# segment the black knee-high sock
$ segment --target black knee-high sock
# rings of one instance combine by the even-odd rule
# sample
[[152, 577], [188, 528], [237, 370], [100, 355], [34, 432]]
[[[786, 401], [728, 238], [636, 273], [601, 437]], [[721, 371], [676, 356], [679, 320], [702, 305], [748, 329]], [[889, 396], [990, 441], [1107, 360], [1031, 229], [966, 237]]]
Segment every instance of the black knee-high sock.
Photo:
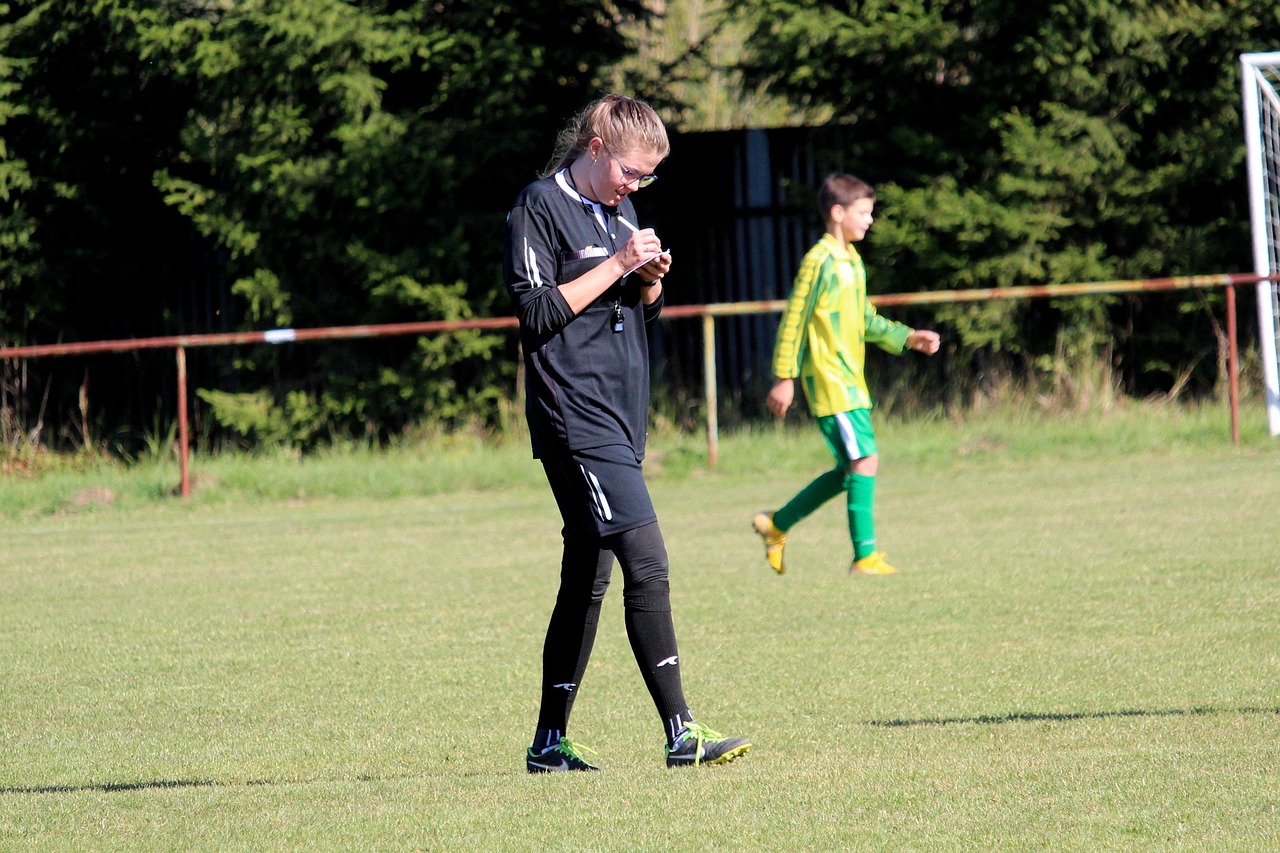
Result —
[[562, 571], [562, 584], [548, 627], [543, 649], [542, 692], [537, 726], [539, 730], [566, 730], [570, 713], [591, 654], [596, 636], [602, 603], [613, 561], [612, 553], [595, 548], [567, 548]]
[[679, 658], [668, 592], [664, 589], [624, 594], [625, 606], [625, 621], [630, 645], [647, 687], [664, 724], [672, 717], [686, 711], [688, 707], [683, 692]]
[[683, 692], [680, 663], [670, 602], [667, 554], [657, 522], [617, 535], [612, 544], [624, 572], [624, 618], [629, 641], [642, 675], [664, 725], [673, 717], [688, 710]]
[[[537, 728], [565, 730], [596, 636], [601, 603], [588, 603], [585, 613], [573, 606], [562, 610], [558, 603], [553, 613], [544, 644], [542, 690]], [[574, 610], [582, 615], [566, 616], [564, 610]]]

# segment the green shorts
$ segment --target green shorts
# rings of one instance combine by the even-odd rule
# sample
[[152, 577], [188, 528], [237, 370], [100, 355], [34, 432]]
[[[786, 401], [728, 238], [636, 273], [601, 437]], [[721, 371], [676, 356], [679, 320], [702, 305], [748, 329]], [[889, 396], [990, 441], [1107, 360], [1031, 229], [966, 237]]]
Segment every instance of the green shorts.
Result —
[[878, 450], [871, 422], [869, 409], [856, 409], [854, 410], [817, 418], [818, 427], [829, 449], [835, 458], [838, 467], [846, 467], [859, 459], [877, 454]]

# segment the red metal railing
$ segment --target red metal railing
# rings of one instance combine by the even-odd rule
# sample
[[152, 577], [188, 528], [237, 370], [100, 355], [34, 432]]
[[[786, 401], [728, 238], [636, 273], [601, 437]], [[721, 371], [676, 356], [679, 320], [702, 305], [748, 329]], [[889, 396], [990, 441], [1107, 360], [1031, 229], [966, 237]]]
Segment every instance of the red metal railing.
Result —
[[[288, 328], [251, 332], [188, 335], [25, 346], [0, 347], [0, 359], [17, 359], [153, 349], [175, 349], [177, 366], [179, 449], [181, 475], [180, 494], [189, 497], [189, 439], [186, 348], [258, 344], [280, 344], [307, 341], [432, 334], [471, 329], [505, 329], [519, 326], [514, 316], [457, 321], [429, 321], [386, 324], [295, 329]], [[1226, 322], [1229, 345], [1228, 364], [1232, 443], [1239, 444], [1239, 420], [1237, 364], [1238, 357], [1235, 286], [1280, 279], [1279, 275], [1217, 274], [1209, 275], [952, 291], [938, 291], [880, 295], [870, 298], [877, 307], [890, 306], [1077, 296], [1094, 294], [1223, 287], [1226, 291]], [[708, 463], [713, 466], [718, 462], [718, 400], [714, 321], [716, 317], [781, 312], [786, 300], [772, 300], [701, 305], [669, 306], [663, 309], [662, 319], [701, 317], [703, 330], [704, 401], [707, 421]]]

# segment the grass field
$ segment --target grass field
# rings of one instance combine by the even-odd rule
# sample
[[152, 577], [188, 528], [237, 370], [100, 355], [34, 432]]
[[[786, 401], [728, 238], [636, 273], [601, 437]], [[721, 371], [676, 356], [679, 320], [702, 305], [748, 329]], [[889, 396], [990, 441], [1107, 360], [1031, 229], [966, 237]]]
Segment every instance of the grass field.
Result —
[[[1233, 448], [1222, 425], [1116, 420], [1095, 423], [884, 426], [877, 514], [881, 541], [901, 575], [850, 579], [842, 510], [831, 503], [793, 532], [785, 577], [766, 569], [749, 516], [779, 503], [827, 464], [815, 433], [792, 430], [726, 437], [714, 472], [699, 467], [695, 444], [656, 441], [652, 486], [668, 542], [687, 695], [703, 722], [754, 741], [752, 754], [730, 766], [670, 772], [662, 764], [661, 731], [624, 637], [619, 589], [611, 592], [570, 735], [596, 749], [605, 773], [528, 777], [521, 758], [535, 722], [540, 641], [555, 592], [558, 522], [537, 468], [520, 448], [447, 450], [416, 465], [405, 453], [307, 462], [199, 460], [206, 486], [189, 502], [155, 496], [172, 486], [172, 470], [90, 472], [63, 483], [2, 481], [0, 526], [0, 848], [16, 850], [1240, 850], [1280, 850], [1280, 443], [1254, 434]], [[76, 500], [100, 476], [112, 501]]]

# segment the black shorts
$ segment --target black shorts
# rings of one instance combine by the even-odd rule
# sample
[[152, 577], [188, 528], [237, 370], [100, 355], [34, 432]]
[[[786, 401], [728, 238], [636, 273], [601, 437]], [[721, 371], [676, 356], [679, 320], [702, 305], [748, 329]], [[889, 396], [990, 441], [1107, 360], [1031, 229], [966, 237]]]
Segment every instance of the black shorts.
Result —
[[614, 445], [579, 451], [542, 460], [547, 477], [561, 513], [567, 535], [599, 538], [640, 527], [658, 520], [644, 479], [641, 465], [630, 446]]

